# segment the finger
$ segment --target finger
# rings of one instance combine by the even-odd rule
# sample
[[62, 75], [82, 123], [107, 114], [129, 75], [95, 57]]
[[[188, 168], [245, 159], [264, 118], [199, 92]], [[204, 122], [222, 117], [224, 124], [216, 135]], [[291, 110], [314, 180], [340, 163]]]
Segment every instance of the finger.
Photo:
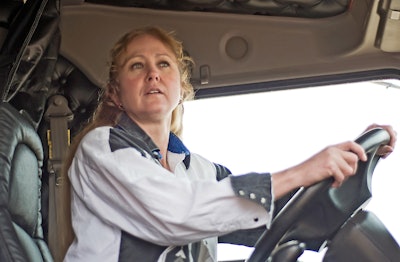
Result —
[[382, 156], [380, 157], [385, 158], [393, 152], [394, 148], [390, 146], [386, 145], [381, 147], [380, 147], [377, 152], [377, 155]]
[[334, 183], [333, 181], [332, 187], [340, 187], [348, 178], [348, 177], [353, 175], [356, 174], [357, 166], [356, 164], [354, 167], [346, 166], [345, 170], [344, 171], [342, 170], [334, 172], [333, 176], [334, 178]]
[[397, 133], [393, 128], [393, 127], [389, 125], [385, 125], [371, 124], [367, 129], [367, 130], [378, 127], [381, 128], [385, 129], [389, 134], [390, 136], [390, 140], [388, 145], [394, 148], [395, 144], [397, 140]]
[[357, 166], [359, 159], [357, 155], [352, 152], [347, 152], [346, 150], [343, 154], [344, 163], [341, 165], [342, 169], [341, 169], [343, 174], [346, 176], [353, 175], [355, 174], [357, 170]]
[[[335, 160], [330, 161], [330, 163], [327, 167], [327, 173], [328, 177], [333, 177], [334, 181], [332, 185], [334, 187], [339, 187], [342, 183], [345, 178], [345, 176], [342, 170], [342, 169], [346, 170], [347, 169], [346, 167], [348, 166], [346, 162], [342, 157], [340, 154], [339, 156], [334, 159]], [[349, 172], [348, 169], [347, 172]]]
[[352, 141], [350, 141], [338, 145], [339, 148], [345, 151], [348, 151], [354, 153], [359, 159], [363, 161], [367, 161], [367, 156], [363, 148], [358, 144]]
[[333, 181], [332, 187], [336, 188], [341, 186], [345, 179], [345, 178], [341, 171], [337, 171], [333, 173], [334, 183]]
[[332, 186], [333, 188], [337, 188], [341, 186], [341, 183], [335, 180], [332, 184]]
[[397, 133], [393, 128], [389, 126], [390, 127], [385, 128], [388, 132], [390, 136], [390, 140], [388, 145], [393, 148], [394, 148], [395, 145], [397, 140]]
[[329, 176], [333, 176], [334, 180], [333, 187], [337, 187], [341, 186], [346, 179], [350, 176], [356, 174], [358, 160], [359, 160], [358, 156], [355, 153], [347, 151], [341, 150], [338, 152], [340, 153], [337, 157], [335, 161], [332, 162], [329, 169], [328, 170]]

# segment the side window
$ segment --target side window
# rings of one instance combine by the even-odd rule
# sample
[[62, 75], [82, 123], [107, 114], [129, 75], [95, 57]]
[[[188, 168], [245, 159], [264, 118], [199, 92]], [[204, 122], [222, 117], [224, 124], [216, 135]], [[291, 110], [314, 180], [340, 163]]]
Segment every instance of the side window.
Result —
[[[299, 89], [195, 100], [185, 103], [184, 128], [183, 139], [190, 150], [200, 154], [212, 161], [225, 165], [236, 175], [253, 171], [278, 171], [297, 164], [321, 150], [328, 145], [354, 139], [365, 130], [367, 126], [373, 123], [392, 125], [400, 134], [400, 80], [395, 80], [382, 82], [365, 82]], [[396, 239], [400, 243], [400, 229], [398, 225], [400, 214], [394, 211], [399, 198], [400, 172], [399, 149], [386, 159], [381, 161], [375, 171], [372, 184], [373, 198], [365, 208], [372, 211], [379, 217]], [[246, 258], [251, 250], [236, 247], [231, 250], [222, 244], [219, 249], [219, 260], [224, 260]]]

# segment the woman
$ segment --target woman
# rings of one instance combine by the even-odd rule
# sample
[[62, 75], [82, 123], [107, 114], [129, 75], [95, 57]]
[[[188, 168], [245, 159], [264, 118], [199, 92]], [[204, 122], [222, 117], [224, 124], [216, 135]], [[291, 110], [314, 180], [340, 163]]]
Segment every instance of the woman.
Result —
[[[354, 175], [359, 159], [366, 161], [366, 155], [362, 148], [354, 142], [347, 142], [328, 147], [301, 164], [278, 173], [254, 173], [237, 176], [229, 176], [229, 170], [190, 152], [178, 138], [181, 132], [182, 102], [193, 98], [193, 89], [189, 81], [192, 60], [183, 53], [181, 43], [159, 28], [150, 27], [132, 31], [121, 38], [112, 50], [109, 81], [92, 121], [74, 142], [67, 165], [69, 179], [72, 186], [71, 206], [72, 222], [75, 238], [66, 255], [65, 261], [176, 261], [216, 261], [216, 249], [217, 237], [237, 230], [258, 228], [269, 224], [272, 218], [273, 202], [297, 188], [310, 185], [332, 176], [335, 181], [333, 186], [338, 186], [349, 176]], [[385, 127], [392, 133], [391, 145], [382, 149], [382, 154], [388, 154], [393, 150], [395, 134], [391, 127]]]

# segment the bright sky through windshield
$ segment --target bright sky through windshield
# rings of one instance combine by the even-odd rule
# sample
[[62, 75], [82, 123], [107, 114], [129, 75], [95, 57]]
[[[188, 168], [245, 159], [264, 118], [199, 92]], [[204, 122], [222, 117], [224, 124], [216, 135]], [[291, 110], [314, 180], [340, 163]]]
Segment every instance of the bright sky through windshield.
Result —
[[[369, 83], [342, 85], [254, 94], [221, 98], [202, 99], [185, 103], [184, 130], [183, 138], [189, 150], [200, 154], [212, 161], [225, 165], [235, 174], [241, 174], [253, 171], [268, 172], [278, 171], [302, 162], [328, 145], [354, 139], [365, 130], [368, 125], [374, 123], [392, 125], [400, 134], [400, 89]], [[372, 187], [373, 198], [366, 208], [375, 213], [391, 232], [398, 242], [400, 242], [400, 215], [397, 211], [400, 180], [400, 150], [395, 151], [388, 158], [380, 161], [374, 173]], [[242, 255], [233, 255], [233, 251], [220, 248], [219, 261], [237, 258], [246, 258], [248, 251], [240, 251]], [[320, 258], [306, 258], [301, 261], [320, 261]]]

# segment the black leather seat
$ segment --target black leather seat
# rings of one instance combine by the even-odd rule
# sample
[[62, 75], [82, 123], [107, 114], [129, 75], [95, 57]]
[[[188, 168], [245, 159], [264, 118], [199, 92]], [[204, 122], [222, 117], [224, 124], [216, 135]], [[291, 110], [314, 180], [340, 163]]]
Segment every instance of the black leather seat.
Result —
[[53, 260], [43, 236], [41, 212], [41, 180], [43, 160], [43, 150], [41, 141], [36, 131], [28, 120], [24, 117], [8, 103], [2, 102], [0, 106], [0, 224], [0, 261], [4, 262], [49, 261]]

